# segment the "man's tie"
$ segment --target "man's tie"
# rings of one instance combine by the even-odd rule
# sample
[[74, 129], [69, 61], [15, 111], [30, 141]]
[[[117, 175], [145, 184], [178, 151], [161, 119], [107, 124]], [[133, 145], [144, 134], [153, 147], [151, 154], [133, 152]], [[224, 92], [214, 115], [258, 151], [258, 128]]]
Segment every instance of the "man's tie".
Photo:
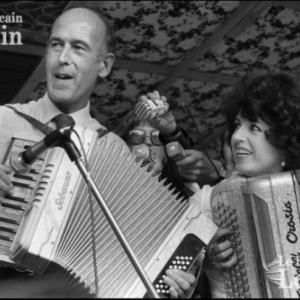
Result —
[[53, 119], [57, 126], [57, 130], [58, 129], [75, 125], [75, 121], [74, 120], [71, 116], [62, 114], [59, 114]]

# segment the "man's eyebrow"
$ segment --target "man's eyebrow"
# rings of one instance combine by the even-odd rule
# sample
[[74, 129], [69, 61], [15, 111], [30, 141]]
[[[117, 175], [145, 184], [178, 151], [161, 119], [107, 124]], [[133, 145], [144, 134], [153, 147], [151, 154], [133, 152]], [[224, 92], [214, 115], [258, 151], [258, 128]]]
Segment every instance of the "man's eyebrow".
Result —
[[90, 47], [88, 43], [83, 40], [77, 39], [76, 40], [72, 40], [71, 43], [72, 44], [81, 44], [85, 46], [89, 51], [90, 49]]
[[48, 44], [52, 43], [50, 42], [56, 41], [63, 42], [63, 40], [61, 38], [53, 36], [51, 36], [48, 41]]
[[[74, 39], [76, 40], [71, 40], [71, 43], [72, 45], [81, 44], [87, 48], [89, 51], [90, 49], [90, 45], [89, 47], [88, 43], [83, 40], [79, 39]], [[58, 37], [53, 36], [49, 38], [48, 44], [49, 44], [54, 41], [63, 42], [64, 42], [64, 40]]]

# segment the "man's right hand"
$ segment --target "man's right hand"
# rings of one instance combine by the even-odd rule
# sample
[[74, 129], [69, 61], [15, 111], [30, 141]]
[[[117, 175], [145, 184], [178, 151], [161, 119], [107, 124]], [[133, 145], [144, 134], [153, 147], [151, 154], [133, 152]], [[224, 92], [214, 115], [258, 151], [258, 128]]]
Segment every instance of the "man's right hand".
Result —
[[10, 178], [8, 174], [9, 174], [12, 172], [10, 168], [1, 164], [0, 165], [0, 200], [2, 203], [2, 200], [6, 194], [11, 194], [11, 193], [13, 189], [13, 185]]

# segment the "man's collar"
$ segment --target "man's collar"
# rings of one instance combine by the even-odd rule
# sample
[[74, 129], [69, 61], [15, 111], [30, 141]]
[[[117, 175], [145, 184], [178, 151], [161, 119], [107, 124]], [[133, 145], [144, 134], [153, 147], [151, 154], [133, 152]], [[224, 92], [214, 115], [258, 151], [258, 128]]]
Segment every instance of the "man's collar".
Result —
[[[50, 99], [47, 93], [45, 93], [45, 94], [42, 98], [37, 101], [37, 105], [39, 110], [40, 111], [43, 122], [47, 124], [49, 122], [56, 116], [62, 113]], [[90, 113], [90, 105], [89, 101], [88, 101], [86, 106], [82, 109], [68, 115], [72, 116], [77, 125], [84, 127], [87, 127], [91, 118]]]

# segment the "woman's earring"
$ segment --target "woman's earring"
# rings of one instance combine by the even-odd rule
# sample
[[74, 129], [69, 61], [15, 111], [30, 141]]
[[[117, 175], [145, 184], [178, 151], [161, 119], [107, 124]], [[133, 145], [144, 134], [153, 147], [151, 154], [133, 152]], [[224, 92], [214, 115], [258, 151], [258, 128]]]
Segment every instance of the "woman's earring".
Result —
[[281, 167], [284, 168], [285, 166], [285, 162], [283, 162], [285, 161], [281, 162]]

